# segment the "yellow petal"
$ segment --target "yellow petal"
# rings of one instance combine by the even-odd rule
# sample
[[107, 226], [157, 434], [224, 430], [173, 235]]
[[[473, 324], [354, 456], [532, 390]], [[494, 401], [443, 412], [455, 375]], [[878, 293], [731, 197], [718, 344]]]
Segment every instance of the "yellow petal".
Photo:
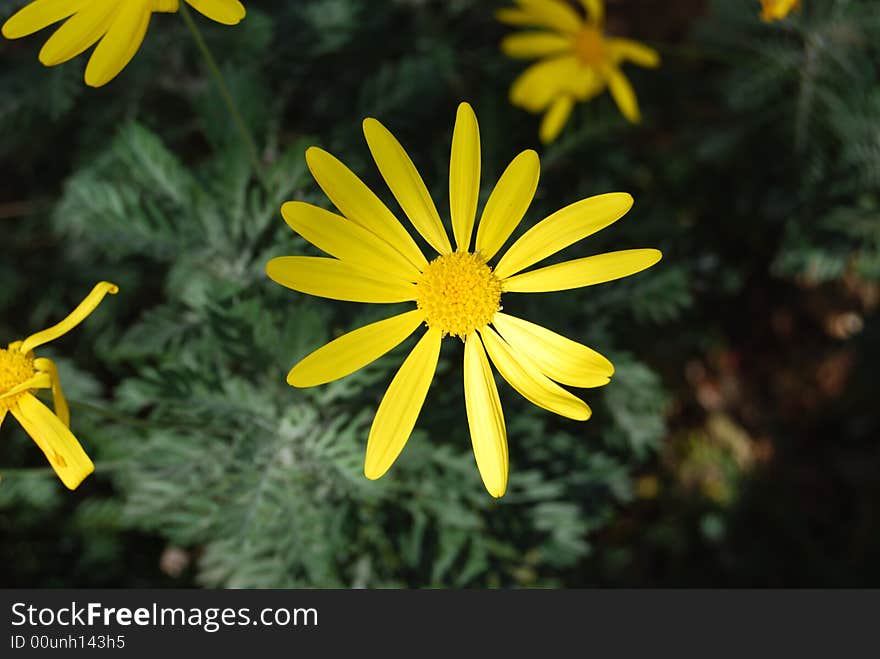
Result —
[[660, 57], [657, 51], [639, 42], [622, 38], [607, 38], [606, 44], [615, 62], [619, 63], [625, 61], [629, 61], [643, 67], [654, 68], [660, 65]]
[[21, 393], [35, 389], [48, 389], [52, 387], [51, 377], [47, 372], [36, 373], [26, 380], [3, 392], [0, 396], [0, 400], [7, 399]]
[[662, 257], [661, 251], [654, 249], [634, 249], [607, 253], [561, 263], [511, 277], [504, 281], [504, 292], [543, 292], [567, 290], [606, 282], [632, 275], [656, 264]]
[[341, 162], [329, 153], [317, 147], [311, 147], [306, 152], [306, 162], [313, 176], [326, 195], [342, 214], [355, 223], [368, 230], [389, 244], [402, 254], [416, 267], [421, 271], [427, 266], [427, 261], [411, 236], [387, 207], [358, 177]]
[[452, 141], [449, 178], [450, 210], [452, 225], [458, 251], [469, 251], [480, 188], [481, 161], [479, 125], [472, 108], [468, 103], [461, 103], [458, 108]]
[[490, 495], [497, 498], [503, 496], [507, 488], [508, 474], [508, 452], [504, 419], [496, 384], [481, 340], [475, 332], [466, 338], [464, 357], [464, 384], [466, 408], [473, 448], [476, 461], [483, 483]]
[[602, 0], [580, 0], [585, 9], [590, 23], [595, 26], [601, 26], [604, 20], [604, 5]]
[[118, 10], [117, 3], [112, 0], [94, 0], [69, 19], [46, 41], [39, 54], [39, 61], [46, 66], [53, 66], [67, 61], [82, 53], [96, 43], [107, 31]]
[[489, 326], [479, 331], [492, 361], [504, 379], [525, 398], [537, 406], [568, 418], [576, 420], [587, 420], [591, 414], [590, 408], [581, 400], [546, 377], [524, 352], [515, 351]]
[[36, 333], [25, 339], [18, 348], [20, 352], [27, 353], [39, 346], [50, 342], [67, 333], [80, 323], [94, 311], [107, 294], [116, 294], [119, 290], [116, 285], [106, 281], [102, 281], [97, 284], [83, 301], [61, 322], [51, 327]]
[[280, 211], [288, 225], [308, 241], [328, 254], [344, 261], [373, 269], [379, 272], [386, 272], [395, 278], [414, 281], [420, 276], [420, 271], [401, 254], [387, 243], [366, 229], [334, 213], [303, 202], [296, 201], [284, 203]]
[[88, 4], [92, 0], [35, 0], [21, 9], [10, 17], [2, 26], [2, 35], [8, 39], [17, 39], [37, 32], [76, 13]]
[[52, 361], [46, 358], [38, 358], [34, 360], [34, 368], [38, 371], [49, 376], [49, 383], [52, 391], [54, 412], [64, 425], [69, 427], [70, 423], [70, 417], [69, 408], [61, 386], [60, 380], [56, 366]]
[[543, 112], [553, 100], [570, 87], [572, 81], [583, 67], [573, 55], [564, 55], [558, 57], [542, 60], [528, 67], [513, 83], [510, 90], [510, 100], [512, 104], [519, 106], [531, 112]]
[[7, 410], [4, 410], [0, 411], [0, 427], [2, 427], [3, 421], [4, 421], [7, 414]]
[[537, 187], [540, 174], [540, 162], [537, 153], [532, 150], [526, 150], [519, 154], [508, 166], [502, 174], [485, 205], [478, 228], [476, 240], [476, 249], [487, 262], [497, 253], [519, 224], [532, 201]]
[[391, 303], [415, 300], [415, 284], [384, 275], [372, 269], [330, 258], [297, 256], [276, 257], [269, 261], [266, 267], [267, 274], [274, 282], [303, 293], [336, 300], [373, 303]]
[[548, 27], [543, 25], [540, 20], [536, 20], [533, 15], [519, 9], [506, 7], [499, 9], [495, 12], [495, 16], [498, 21], [509, 25], [518, 26], [535, 26]]
[[564, 33], [573, 34], [578, 32], [584, 23], [571, 6], [562, 0], [516, 0], [518, 5], [526, 12], [531, 15], [542, 24]]
[[151, 11], [144, 3], [128, 3], [121, 6], [102, 39], [91, 56], [85, 72], [85, 83], [93, 87], [103, 86], [118, 75], [134, 56], [142, 43], [150, 21]]
[[403, 148], [393, 135], [376, 119], [368, 118], [363, 121], [363, 131], [374, 159], [385, 181], [412, 224], [427, 242], [440, 254], [450, 254], [452, 250], [449, 240], [433, 201], [424, 183], [415, 166]]
[[527, 354], [544, 375], [562, 384], [583, 388], [603, 386], [609, 382], [614, 370], [611, 362], [594, 350], [534, 323], [498, 312], [495, 316], [492, 323], [501, 335], [518, 353]]
[[351, 374], [382, 356], [408, 338], [424, 320], [424, 314], [419, 310], [415, 310], [370, 324], [343, 335], [311, 353], [294, 366], [288, 375], [287, 381], [292, 387], [309, 387], [327, 383]]
[[571, 95], [565, 95], [557, 98], [551, 105], [543, 117], [540, 128], [539, 135], [542, 143], [549, 144], [555, 140], [565, 125], [569, 117], [575, 101]]
[[640, 123], [640, 114], [638, 104], [634, 90], [626, 77], [620, 70], [615, 67], [609, 67], [606, 75], [609, 88], [614, 99], [622, 115], [629, 121], [633, 123]]
[[528, 31], [508, 35], [501, 41], [500, 50], [509, 57], [520, 59], [528, 59], [548, 57], [570, 51], [572, 47], [572, 42], [570, 38], [553, 32], [539, 31]]
[[32, 395], [28, 394], [17, 400], [10, 410], [27, 433], [44, 453], [50, 464], [66, 487], [73, 490], [90, 474], [94, 471], [94, 465], [77, 440], [64, 423], [44, 405]]
[[235, 25], [245, 18], [246, 14], [245, 7], [237, 0], [186, 0], [187, 3], [199, 12], [212, 20], [225, 25]]
[[374, 480], [380, 478], [390, 467], [401, 452], [413, 429], [425, 399], [438, 362], [441, 342], [441, 333], [439, 329], [430, 329], [423, 336], [397, 372], [383, 398], [378, 409], [371, 428], [367, 447], [364, 471], [367, 478]]
[[621, 217], [632, 207], [633, 199], [628, 193], [606, 193], [578, 201], [554, 213], [530, 229], [514, 243], [501, 259], [495, 269], [496, 276], [503, 280], [584, 238], [610, 225]]

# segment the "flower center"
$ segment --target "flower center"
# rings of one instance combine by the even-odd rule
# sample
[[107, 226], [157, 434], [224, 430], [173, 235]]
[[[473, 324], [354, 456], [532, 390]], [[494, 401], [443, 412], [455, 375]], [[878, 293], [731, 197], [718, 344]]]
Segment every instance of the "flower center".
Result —
[[605, 62], [607, 58], [606, 49], [604, 38], [600, 30], [592, 26], [587, 25], [583, 27], [576, 37], [574, 50], [577, 57], [584, 64], [592, 67], [597, 66]]
[[[0, 349], [0, 396], [30, 378], [34, 375], [33, 355], [26, 355], [16, 350]], [[5, 398], [0, 398], [0, 413], [7, 411], [14, 401], [28, 392], [24, 391]]]
[[427, 326], [440, 329], [444, 335], [454, 335], [464, 338], [476, 330], [489, 324], [500, 307], [501, 283], [479, 254], [464, 252], [457, 252], [439, 256], [428, 264], [417, 284], [416, 305], [425, 313]]

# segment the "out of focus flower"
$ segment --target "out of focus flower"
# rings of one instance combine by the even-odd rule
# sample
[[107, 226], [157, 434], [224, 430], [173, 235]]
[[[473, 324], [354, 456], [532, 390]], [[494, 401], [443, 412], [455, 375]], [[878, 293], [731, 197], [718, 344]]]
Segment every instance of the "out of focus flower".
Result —
[[544, 114], [539, 133], [542, 142], [548, 143], [556, 139], [567, 121], [575, 102], [590, 101], [608, 87], [622, 115], [632, 123], [640, 122], [640, 113], [634, 89], [620, 68], [623, 63], [630, 62], [643, 67], [657, 67], [661, 59], [656, 51], [636, 41], [609, 36], [604, 31], [604, 5], [602, 0], [580, 0], [587, 15], [583, 18], [571, 5], [561, 0], [515, 0], [516, 6], [499, 10], [496, 15], [499, 21], [511, 25], [535, 28], [506, 36], [501, 44], [502, 51], [512, 58], [539, 59], [515, 80], [510, 91], [510, 102], [531, 112]]
[[[179, 0], [35, 0], [10, 17], [2, 26], [2, 35], [10, 40], [30, 35], [58, 22], [65, 21], [45, 43], [39, 54], [40, 62], [47, 66], [54, 66], [70, 60], [97, 44], [89, 60], [85, 73], [85, 83], [96, 88], [104, 85], [117, 76], [135, 55], [145, 37], [152, 13], [173, 13], [179, 11]], [[245, 16], [245, 7], [237, 0], [185, 0], [195, 9], [214, 21], [229, 25], [238, 24]]]
[[334, 258], [283, 255], [267, 263], [267, 275], [276, 282], [297, 291], [331, 299], [372, 303], [415, 302], [414, 309], [349, 332], [320, 348], [295, 365], [286, 379], [294, 387], [310, 387], [337, 380], [371, 363], [407, 339], [422, 325], [428, 326], [387, 389], [373, 421], [366, 450], [365, 476], [377, 480], [389, 469], [406, 444], [423, 405], [437, 365], [443, 336], [456, 336], [464, 342], [464, 396], [474, 454], [485, 487], [492, 496], [501, 497], [507, 488], [508, 454], [505, 424], [490, 360], [512, 387], [533, 404], [571, 419], [586, 420], [592, 414], [588, 405], [560, 386], [595, 387], [607, 384], [615, 369], [601, 354], [543, 327], [501, 312], [501, 294], [558, 291], [583, 287], [628, 276], [654, 265], [662, 256], [657, 249], [625, 250], [592, 256], [532, 270], [524, 270], [618, 220], [632, 207], [632, 197], [624, 192], [594, 196], [564, 207], [522, 234], [494, 265], [489, 265], [519, 225], [537, 189], [540, 162], [535, 151], [525, 150], [508, 165], [487, 201], [474, 232], [480, 188], [481, 150], [478, 122], [469, 104], [460, 104], [452, 138], [449, 181], [450, 214], [455, 249], [423, 181], [403, 147], [381, 123], [371, 117], [362, 124], [367, 143], [380, 172], [414, 228], [435, 251], [430, 261], [390, 210], [352, 171], [330, 154], [312, 146], [305, 155], [314, 178], [343, 216], [299, 201], [285, 203], [281, 211], [286, 222], [308, 241]]
[[[46, 358], [35, 358], [33, 350], [64, 335], [90, 315], [106, 295], [118, 292], [117, 285], [101, 281], [82, 302], [60, 323], [32, 335], [22, 341], [13, 342], [5, 349], [0, 349], [0, 426], [9, 412], [13, 415], [43, 452], [60, 479], [72, 491], [94, 470], [93, 464], [69, 429], [69, 410], [54, 363]], [[32, 394], [39, 389], [48, 389], [52, 392], [54, 413]]]
[[760, 16], [763, 21], [770, 22], [785, 19], [791, 11], [800, 7], [800, 0], [759, 0], [761, 4], [761, 12]]

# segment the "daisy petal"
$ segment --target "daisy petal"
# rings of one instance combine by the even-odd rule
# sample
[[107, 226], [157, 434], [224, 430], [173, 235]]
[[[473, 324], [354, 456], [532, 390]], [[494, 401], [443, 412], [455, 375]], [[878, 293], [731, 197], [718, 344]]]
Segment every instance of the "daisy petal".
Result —
[[662, 257], [661, 251], [654, 249], [634, 249], [607, 253], [561, 263], [511, 277], [504, 281], [505, 292], [534, 293], [567, 290], [606, 282], [632, 275], [656, 264]]
[[505, 380], [526, 399], [537, 406], [568, 418], [576, 420], [587, 420], [591, 415], [591, 410], [584, 402], [543, 375], [535, 364], [522, 352], [515, 353], [509, 345], [489, 326], [479, 331], [492, 361]]
[[266, 266], [267, 275], [275, 282], [296, 291], [316, 296], [345, 301], [373, 303], [391, 303], [415, 300], [415, 284], [399, 279], [391, 279], [376, 270], [331, 258], [295, 256], [274, 257]]
[[42, 373], [48, 374], [53, 398], [53, 405], [55, 414], [64, 425], [69, 427], [70, 423], [70, 419], [69, 408], [61, 386], [56, 365], [50, 359], [44, 358], [38, 358], [34, 360], [34, 369]]
[[595, 26], [601, 26], [604, 20], [604, 6], [602, 0], [580, 0], [585, 9], [590, 23]]
[[537, 153], [532, 150], [526, 150], [519, 154], [508, 166], [500, 177], [485, 206], [479, 224], [476, 240], [476, 249], [486, 261], [491, 259], [500, 249], [518, 225], [532, 201], [537, 187], [540, 174], [540, 162]]
[[306, 162], [313, 176], [326, 195], [342, 214], [353, 222], [370, 231], [396, 249], [421, 271], [427, 265], [427, 261], [411, 236], [387, 207], [357, 176], [340, 161], [326, 151], [316, 147], [310, 147], [306, 152]]
[[496, 276], [503, 280], [584, 238], [608, 226], [623, 216], [633, 206], [633, 198], [628, 193], [606, 193], [578, 201], [554, 213], [530, 229], [515, 242], [499, 261], [495, 269]]
[[77, 440], [64, 423], [34, 396], [28, 394], [17, 400], [11, 409], [12, 414], [19, 422], [27, 433], [44, 453], [50, 464], [66, 487], [73, 490], [90, 474], [94, 471], [94, 465]]
[[660, 57], [657, 51], [647, 46], [636, 41], [622, 38], [608, 38], [606, 43], [612, 57], [616, 62], [629, 61], [643, 67], [654, 68], [660, 65]]
[[393, 379], [380, 404], [372, 425], [367, 446], [364, 472], [366, 477], [372, 480], [380, 478], [390, 467], [401, 452], [413, 429], [424, 402], [438, 362], [442, 336], [439, 329], [429, 329], [418, 342]]
[[246, 14], [245, 7], [237, 0], [186, 0], [187, 3], [205, 16], [216, 22], [227, 25], [235, 25], [245, 18]]
[[534, 323], [498, 312], [495, 316], [492, 324], [509, 345], [519, 354], [526, 354], [544, 375], [561, 384], [583, 388], [603, 386], [609, 382], [614, 370], [612, 363], [594, 350]]
[[497, 498], [503, 496], [507, 487], [509, 461], [504, 419], [496, 384], [481, 339], [477, 333], [473, 333], [465, 340], [464, 365], [464, 384], [466, 408], [475, 459], [485, 487], [492, 496]]
[[572, 42], [570, 38], [553, 32], [541, 31], [528, 31], [508, 35], [501, 40], [500, 48], [503, 53], [511, 58], [524, 59], [541, 58], [560, 54], [572, 50]]
[[498, 21], [509, 25], [518, 26], [531, 26], [550, 27], [545, 25], [531, 14], [519, 9], [507, 7], [499, 9], [495, 12], [495, 16]]
[[35, 0], [11, 16], [2, 26], [2, 35], [8, 39], [17, 39], [37, 32], [76, 13], [88, 4], [91, 0]]
[[349, 375], [379, 358], [408, 338], [424, 320], [424, 314], [419, 310], [414, 310], [387, 319], [370, 324], [345, 334], [318, 349], [307, 356], [294, 366], [287, 376], [287, 382], [292, 386], [303, 388], [327, 383]]
[[55, 31], [42, 47], [39, 54], [39, 61], [46, 66], [53, 66], [66, 62], [80, 54], [96, 43], [107, 31], [118, 10], [116, 0], [94, 0], [64, 23], [59, 29]]
[[562, 0], [516, 0], [517, 4], [527, 13], [533, 16], [542, 24], [564, 33], [575, 34], [581, 29], [583, 22], [572, 7]]
[[539, 136], [543, 144], [549, 144], [555, 140], [565, 125], [569, 117], [575, 101], [571, 95], [565, 95], [557, 98], [551, 105], [545, 114], [540, 125]]
[[67, 333], [80, 323], [93, 312], [107, 294], [116, 294], [119, 290], [117, 286], [109, 282], [99, 282], [85, 299], [61, 322], [51, 327], [36, 333], [27, 338], [19, 345], [18, 350], [23, 353], [27, 353], [39, 346], [52, 341]]
[[629, 121], [633, 123], [640, 123], [640, 114], [637, 99], [634, 91], [629, 81], [623, 73], [617, 67], [608, 67], [606, 74], [609, 88], [614, 99], [622, 115]]
[[414, 281], [420, 276], [419, 270], [394, 248], [371, 232], [348, 220], [331, 212], [304, 202], [295, 201], [282, 204], [281, 213], [288, 225], [308, 241], [328, 254], [344, 261], [358, 265], [362, 265], [381, 272], [387, 272], [396, 278]]
[[458, 251], [469, 251], [478, 201], [480, 186], [481, 160], [479, 126], [472, 108], [468, 103], [461, 103], [458, 108], [452, 141], [449, 178], [450, 212], [454, 236]]
[[371, 153], [385, 181], [412, 224], [427, 242], [440, 254], [448, 254], [452, 252], [452, 248], [433, 201], [414, 164], [396, 138], [376, 119], [368, 118], [363, 121], [363, 130]]
[[119, 74], [134, 56], [142, 43], [147, 30], [152, 11], [145, 5], [136, 3], [129, 3], [121, 6], [110, 25], [107, 32], [98, 45], [90, 58], [85, 74], [85, 81], [88, 86], [97, 87], [105, 85]]
[[582, 68], [574, 55], [564, 55], [556, 58], [542, 60], [528, 67], [512, 84], [509, 95], [511, 103], [532, 112], [540, 112], [546, 109], [559, 94], [567, 90]]

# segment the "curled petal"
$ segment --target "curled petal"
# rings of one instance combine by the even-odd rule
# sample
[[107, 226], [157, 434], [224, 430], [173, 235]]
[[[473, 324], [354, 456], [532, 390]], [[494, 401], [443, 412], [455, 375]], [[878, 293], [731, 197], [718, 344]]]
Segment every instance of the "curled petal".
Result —
[[104, 281], [97, 284], [85, 299], [63, 320], [58, 324], [29, 336], [18, 347], [19, 351], [26, 354], [39, 346], [54, 340], [67, 333], [80, 323], [94, 311], [107, 294], [116, 294], [119, 290], [117, 285]]

